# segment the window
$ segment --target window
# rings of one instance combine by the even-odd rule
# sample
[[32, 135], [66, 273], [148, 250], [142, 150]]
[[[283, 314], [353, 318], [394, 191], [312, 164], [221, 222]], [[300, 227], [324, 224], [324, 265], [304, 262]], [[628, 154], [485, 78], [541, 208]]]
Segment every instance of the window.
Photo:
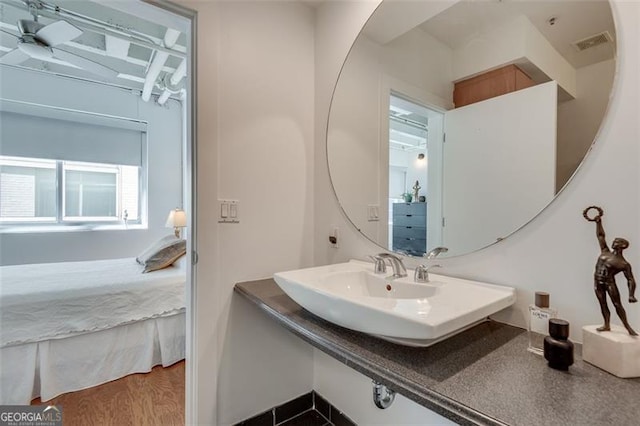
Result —
[[0, 220], [18, 222], [27, 221], [31, 222], [48, 221], [55, 221], [56, 217], [56, 162], [44, 160], [25, 160], [0, 157]]
[[63, 219], [69, 221], [83, 221], [88, 219], [96, 221], [123, 220], [134, 221], [139, 220], [139, 175], [140, 171], [138, 167], [120, 165], [116, 166], [85, 163], [62, 162], [64, 185], [63, 199], [64, 203], [64, 210]]
[[46, 225], [51, 226], [90, 226], [132, 224], [142, 224], [146, 216], [147, 122], [133, 118], [119, 117], [9, 100], [0, 98], [0, 228], [5, 229]]
[[141, 168], [135, 166], [92, 163], [0, 156], [0, 221], [6, 223], [41, 223], [74, 224], [98, 222], [115, 222], [140, 223], [140, 211], [141, 191], [140, 180]]
[[69, 220], [82, 220], [86, 218], [101, 220], [112, 220], [118, 218], [118, 167], [79, 166], [63, 163], [64, 183], [63, 197], [64, 201], [64, 219]]

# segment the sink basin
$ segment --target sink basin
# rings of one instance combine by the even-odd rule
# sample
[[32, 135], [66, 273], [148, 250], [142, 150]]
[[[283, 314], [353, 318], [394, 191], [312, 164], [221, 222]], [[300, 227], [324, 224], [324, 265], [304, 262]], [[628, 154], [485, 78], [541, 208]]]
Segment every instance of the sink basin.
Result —
[[337, 295], [343, 295], [349, 298], [367, 297], [391, 299], [421, 299], [433, 296], [435, 295], [438, 287], [432, 283], [424, 284], [411, 283], [406, 280], [394, 280], [386, 279], [384, 275], [376, 275], [369, 271], [365, 270], [349, 270], [338, 272], [330, 272], [318, 278], [318, 287]]
[[409, 270], [409, 277], [395, 279], [374, 273], [373, 264], [353, 260], [346, 263], [275, 273], [274, 280], [286, 294], [308, 311], [328, 321], [350, 329], [370, 334], [393, 342], [410, 346], [429, 346], [464, 330], [484, 320], [490, 315], [515, 303], [515, 292], [514, 288], [431, 274], [429, 283], [415, 283]]

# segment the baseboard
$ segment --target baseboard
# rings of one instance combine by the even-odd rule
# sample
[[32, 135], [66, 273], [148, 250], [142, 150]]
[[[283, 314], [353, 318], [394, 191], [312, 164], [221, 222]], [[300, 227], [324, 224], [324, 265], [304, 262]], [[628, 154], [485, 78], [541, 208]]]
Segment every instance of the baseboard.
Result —
[[315, 391], [311, 391], [292, 400], [279, 405], [241, 422], [237, 423], [235, 426], [332, 426], [356, 426], [356, 424], [343, 413], [338, 410], [329, 402]]

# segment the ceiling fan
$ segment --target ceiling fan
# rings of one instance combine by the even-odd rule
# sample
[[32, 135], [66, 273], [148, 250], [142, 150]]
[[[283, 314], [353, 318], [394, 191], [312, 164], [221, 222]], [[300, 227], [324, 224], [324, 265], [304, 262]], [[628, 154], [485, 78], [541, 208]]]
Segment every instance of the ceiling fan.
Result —
[[117, 78], [118, 72], [101, 64], [62, 49], [54, 47], [72, 40], [81, 35], [83, 31], [64, 20], [60, 20], [47, 25], [43, 25], [37, 21], [37, 16], [34, 12], [34, 20], [20, 19], [17, 24], [20, 33], [20, 37], [8, 31], [0, 29], [3, 32], [17, 38], [18, 42], [17, 48], [0, 57], [0, 64], [18, 65], [30, 58], [42, 60], [58, 59], [96, 75], [107, 78]]

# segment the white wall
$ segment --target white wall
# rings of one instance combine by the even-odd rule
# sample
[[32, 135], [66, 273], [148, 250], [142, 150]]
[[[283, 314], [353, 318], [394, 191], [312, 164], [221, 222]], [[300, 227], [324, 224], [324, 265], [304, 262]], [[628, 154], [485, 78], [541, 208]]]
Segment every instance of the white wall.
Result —
[[453, 55], [453, 71], [454, 81], [462, 80], [508, 64], [526, 62], [530, 62], [548, 78], [556, 81], [560, 87], [572, 96], [576, 96], [576, 72], [569, 62], [562, 57], [530, 21], [526, 16], [520, 16], [516, 19], [471, 39], [464, 45], [454, 50]]
[[29, 233], [0, 233], [0, 265], [87, 260], [113, 258], [134, 257], [156, 239], [173, 232], [164, 226], [169, 210], [182, 205], [182, 105], [171, 99], [164, 107], [142, 101], [140, 97], [126, 90], [23, 69], [3, 67], [0, 73], [0, 85], [2, 98], [124, 117], [130, 117], [148, 121], [148, 201], [149, 221], [147, 230], [113, 230]]
[[594, 140], [606, 111], [614, 79], [616, 65], [614, 60], [607, 60], [588, 66], [583, 67], [576, 70], [576, 80], [577, 92], [576, 99], [560, 103], [558, 109], [557, 189], [561, 188], [566, 183], [578, 166]]
[[[344, 209], [365, 234], [380, 242], [386, 241], [388, 229], [387, 222], [388, 171], [384, 165], [389, 165], [388, 132], [388, 120], [383, 119], [388, 115], [390, 89], [419, 101], [440, 107], [452, 104], [453, 88], [451, 73], [451, 49], [418, 28], [382, 46], [363, 36], [358, 38], [341, 73], [339, 86], [335, 92], [332, 104], [328, 154], [334, 186]], [[410, 191], [417, 179], [421, 182], [422, 194], [426, 194], [426, 172], [421, 173], [424, 177], [419, 179], [410, 169], [406, 190]], [[380, 221], [367, 221], [367, 205], [380, 205]], [[429, 55], [415, 55], [416, 51], [430, 52]], [[326, 123], [326, 117], [321, 119], [322, 124]]]
[[[517, 287], [518, 301], [514, 307], [496, 315], [496, 319], [524, 327], [527, 307], [533, 300], [533, 293], [538, 290], [551, 292], [551, 304], [558, 308], [560, 315], [571, 323], [571, 339], [581, 341], [581, 327], [586, 324], [598, 324], [602, 320], [592, 288], [594, 264], [599, 253], [594, 226], [582, 219], [582, 209], [595, 203], [605, 209], [604, 223], [609, 242], [616, 236], [629, 237], [632, 244], [625, 255], [632, 263], [639, 258], [640, 176], [638, 171], [640, 164], [638, 142], [640, 138], [640, 79], [637, 72], [640, 58], [640, 3], [617, 0], [612, 3], [618, 30], [619, 74], [607, 120], [590, 155], [578, 172], [575, 179], [546, 210], [515, 235], [480, 252], [456, 258], [438, 260], [446, 274]], [[370, 3], [349, 4], [330, 2], [319, 10], [316, 37], [316, 116], [315, 230], [316, 236], [315, 264], [319, 265], [363, 257], [381, 250], [357, 233], [346, 221], [331, 190], [324, 158], [325, 142], [324, 120], [328, 115], [330, 100], [326, 94], [335, 82], [340, 64], [348, 50], [350, 35], [352, 41], [367, 14], [376, 6]], [[326, 242], [330, 223], [341, 226], [340, 248], [331, 250]], [[640, 324], [640, 305], [627, 305], [627, 313], [631, 324]], [[343, 406], [346, 413], [377, 409], [364, 407], [355, 402], [350, 407]], [[355, 380], [346, 376], [341, 386], [352, 386]], [[622, 278], [619, 282], [623, 296], [627, 293]], [[347, 15], [361, 18], [347, 20]], [[408, 260], [406, 264], [415, 265], [415, 261]]]
[[[535, 215], [553, 199], [555, 192], [557, 107], [558, 85], [553, 81], [545, 83], [447, 111], [445, 115], [447, 141], [444, 145], [443, 167], [444, 173], [443, 207], [446, 224], [443, 229], [443, 244], [453, 256], [471, 252], [507, 236]], [[428, 243], [428, 248], [435, 247]]]
[[[421, 188], [419, 191], [419, 195], [425, 195], [427, 192], [427, 185], [428, 167], [427, 160], [422, 161], [417, 158], [418, 154], [425, 151], [404, 151], [395, 149], [389, 150], [389, 165], [393, 166], [406, 168], [407, 174], [407, 183], [405, 191], [413, 193], [413, 186], [418, 179]], [[390, 194], [390, 197], [397, 198], [401, 198], [399, 194]]]
[[[326, 167], [326, 124], [331, 96], [340, 66], [360, 28], [379, 2], [326, 2], [317, 11], [314, 45], [312, 12], [300, 4], [285, 2], [199, 2], [185, 3], [198, 11], [198, 239], [196, 351], [194, 358], [197, 379], [196, 424], [227, 424], [263, 410], [321, 384], [313, 379], [313, 351], [240, 300], [231, 301], [234, 282], [269, 276], [275, 271], [340, 261], [381, 251], [352, 229], [340, 211], [331, 188]], [[597, 250], [592, 227], [581, 220], [582, 207], [599, 202], [608, 210], [605, 224], [611, 235], [638, 235], [638, 108], [638, 35], [635, 25], [640, 16], [638, 5], [621, 3], [624, 13], [615, 14], [626, 21], [620, 32], [623, 74], [613, 114], [594, 153], [580, 172], [579, 180], [530, 226], [512, 238], [483, 252], [458, 259], [440, 260], [448, 273], [518, 286], [520, 303], [500, 319], [524, 325], [524, 312], [535, 290], [550, 290], [553, 304], [571, 321], [575, 337], [579, 323], [598, 321], [597, 304], [591, 292], [591, 276]], [[220, 225], [216, 223], [218, 197], [239, 198], [241, 205], [240, 225]], [[327, 397], [357, 420], [379, 412], [354, 400], [337, 400], [326, 387]], [[621, 182], [630, 182], [631, 199], [607, 190], [606, 176]], [[330, 248], [326, 240], [333, 224], [340, 225], [340, 249]], [[363, 380], [348, 374], [335, 376], [339, 386], [362, 386]], [[332, 367], [331, 362], [316, 361], [316, 370]], [[638, 258], [635, 245], [630, 248], [629, 259]], [[638, 321], [637, 312], [630, 312], [631, 321]]]
[[443, 426], [456, 424], [442, 416], [408, 399], [397, 393], [391, 406], [383, 410], [377, 408], [374, 404], [372, 396], [372, 381], [368, 378], [330, 356], [316, 349], [314, 349], [314, 389], [357, 424], [364, 425], [434, 425]]
[[329, 162], [332, 166], [335, 190], [344, 201], [343, 207], [367, 235], [375, 236], [378, 241], [385, 234], [384, 220], [377, 222], [367, 222], [366, 205], [384, 205], [385, 200], [381, 199], [378, 184], [383, 180], [378, 166], [382, 140], [378, 123], [380, 117], [379, 94], [380, 79], [379, 66], [380, 46], [366, 38], [362, 38], [352, 52], [348, 63], [343, 69], [341, 74], [344, 84], [334, 93], [334, 97], [329, 135], [331, 142], [328, 149]]
[[[227, 425], [242, 420], [312, 389], [312, 349], [232, 293], [236, 282], [268, 277], [278, 271], [310, 266], [313, 260], [313, 128], [314, 64], [313, 11], [304, 4], [286, 1], [204, 2], [197, 1], [184, 4], [198, 11], [198, 154], [198, 263], [196, 291], [196, 353], [194, 357], [197, 380], [196, 423]], [[217, 224], [217, 199], [226, 197], [240, 200], [240, 224]]]
[[[314, 264], [319, 265], [332, 263], [346, 258], [346, 253], [350, 253], [359, 245], [368, 246], [363, 237], [358, 234], [344, 216], [337, 203], [330, 181], [326, 163], [327, 153], [326, 145], [327, 129], [326, 122], [328, 118], [332, 95], [342, 64], [359, 32], [368, 18], [380, 2], [378, 0], [358, 2], [325, 2], [316, 11], [315, 48], [315, 114], [314, 183], [314, 210], [315, 214], [314, 229]], [[333, 224], [340, 226], [340, 249], [335, 249], [324, 243], [333, 228]], [[363, 256], [371, 253], [371, 251], [362, 252]], [[324, 218], [319, 216], [327, 213]]]
[[[416, 28], [382, 47], [380, 57], [380, 72], [401, 81], [406, 84], [410, 84], [445, 101], [453, 102], [453, 88], [452, 51], [444, 44], [419, 28]], [[428, 54], [416, 55], [416, 51], [428, 52]]]

